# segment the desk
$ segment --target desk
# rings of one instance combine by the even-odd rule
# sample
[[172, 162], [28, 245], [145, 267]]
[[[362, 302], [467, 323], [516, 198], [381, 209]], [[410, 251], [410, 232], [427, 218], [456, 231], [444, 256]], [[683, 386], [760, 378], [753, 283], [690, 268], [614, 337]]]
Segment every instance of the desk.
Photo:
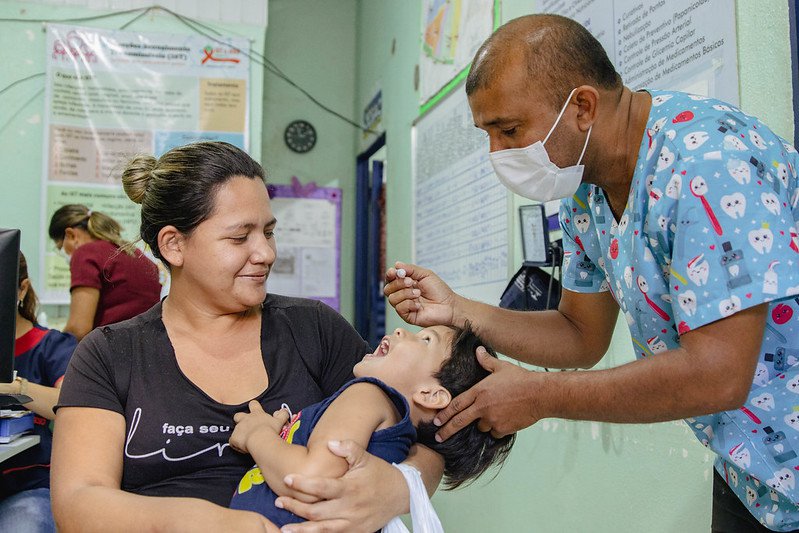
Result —
[[40, 443], [40, 436], [33, 434], [31, 435], [27, 435], [20, 437], [9, 443], [0, 444], [0, 462], [4, 461], [17, 454]]

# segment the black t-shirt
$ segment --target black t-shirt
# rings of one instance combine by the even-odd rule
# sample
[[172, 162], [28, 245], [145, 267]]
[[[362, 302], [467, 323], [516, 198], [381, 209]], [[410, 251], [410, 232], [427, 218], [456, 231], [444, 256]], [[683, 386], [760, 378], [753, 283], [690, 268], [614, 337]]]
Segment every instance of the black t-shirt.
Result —
[[[198, 497], [227, 507], [236, 484], [253, 462], [252, 457], [231, 450], [228, 441], [234, 426], [233, 414], [247, 410], [246, 403], [226, 406], [211, 399], [181, 372], [161, 318], [162, 306], [158, 304], [150, 310], [130, 320], [96, 329], [80, 343], [71, 361], [63, 383], [58, 407], [94, 407], [119, 412], [126, 420], [122, 489], [139, 495]], [[261, 348], [269, 379], [268, 389], [257, 398], [268, 413], [278, 410], [284, 402], [295, 412], [332, 394], [352, 377], [352, 368], [370, 349], [345, 319], [320, 302], [268, 294], [262, 307]]]

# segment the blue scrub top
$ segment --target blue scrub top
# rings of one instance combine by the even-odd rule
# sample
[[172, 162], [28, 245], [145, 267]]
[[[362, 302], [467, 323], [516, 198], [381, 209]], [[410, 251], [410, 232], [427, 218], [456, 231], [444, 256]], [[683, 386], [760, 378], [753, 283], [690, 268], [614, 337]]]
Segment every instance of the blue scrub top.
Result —
[[799, 191], [797, 187], [798, 152], [756, 118], [718, 100], [678, 92], [651, 91], [652, 105], [624, 213], [616, 222], [602, 188], [584, 183], [573, 197], [562, 202], [560, 215], [565, 253], [563, 288], [584, 294], [610, 290], [627, 320], [637, 358], [650, 357], [679, 346], [680, 335], [768, 301], [768, 319], [750, 394], [744, 408], [686, 420], [700, 440], [718, 454], [717, 469], [755, 517], [774, 530], [799, 529], [799, 488], [795, 477], [799, 476], [799, 253]]

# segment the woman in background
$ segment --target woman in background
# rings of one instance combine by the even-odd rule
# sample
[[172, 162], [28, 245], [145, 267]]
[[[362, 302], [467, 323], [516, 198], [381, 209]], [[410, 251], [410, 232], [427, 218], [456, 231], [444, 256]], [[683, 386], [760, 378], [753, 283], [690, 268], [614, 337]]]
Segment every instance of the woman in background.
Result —
[[49, 228], [49, 235], [60, 252], [65, 255], [70, 267], [71, 278], [70, 289], [70, 312], [64, 331], [73, 334], [80, 340], [95, 327], [114, 323], [131, 318], [147, 310], [159, 301], [161, 288], [157, 266], [140, 251], [122, 239], [120, 226], [113, 218], [79, 204], [62, 205], [52, 216]]
[[15, 367], [19, 376], [13, 383], [0, 383], [0, 394], [24, 394], [33, 399], [23, 406], [35, 413], [34, 431], [41, 439], [39, 444], [8, 459], [0, 464], [0, 531], [16, 532], [20, 533], [56, 531], [50, 505], [50, 460], [52, 435], [48, 422], [54, 418], [53, 408], [58, 401], [60, 386], [70, 358], [77, 344], [74, 336], [42, 327], [36, 323], [38, 301], [29, 279], [27, 265], [24, 255], [20, 252], [18, 299], [16, 320]]

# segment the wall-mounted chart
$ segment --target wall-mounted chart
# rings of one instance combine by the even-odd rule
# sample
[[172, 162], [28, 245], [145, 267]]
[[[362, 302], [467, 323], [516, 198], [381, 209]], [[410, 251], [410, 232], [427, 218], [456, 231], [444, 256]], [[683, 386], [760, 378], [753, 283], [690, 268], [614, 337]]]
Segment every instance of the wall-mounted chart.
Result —
[[646, 88], [678, 90], [717, 98], [735, 104], [739, 104], [736, 33], [735, 2], [727, 0], [587, 0], [577, 2], [565, 2], [561, 0], [540, 0], [540, 12], [558, 14], [574, 19], [588, 29], [601, 43], [626, 85], [632, 89]]
[[275, 236], [278, 247], [277, 259], [271, 269], [267, 283], [268, 291], [287, 296], [295, 296], [321, 300], [335, 309], [340, 310], [341, 201], [343, 192], [339, 188], [317, 187], [312, 183], [302, 185], [294, 177], [290, 185], [269, 185], [272, 210], [277, 221]]
[[508, 232], [509, 194], [496, 177], [489, 159], [488, 138], [475, 127], [462, 85], [452, 92], [414, 125], [412, 132], [414, 180], [414, 210], [413, 237], [415, 262], [433, 270], [456, 291], [468, 297], [492, 303], [497, 303], [507, 282], [508, 274]]

